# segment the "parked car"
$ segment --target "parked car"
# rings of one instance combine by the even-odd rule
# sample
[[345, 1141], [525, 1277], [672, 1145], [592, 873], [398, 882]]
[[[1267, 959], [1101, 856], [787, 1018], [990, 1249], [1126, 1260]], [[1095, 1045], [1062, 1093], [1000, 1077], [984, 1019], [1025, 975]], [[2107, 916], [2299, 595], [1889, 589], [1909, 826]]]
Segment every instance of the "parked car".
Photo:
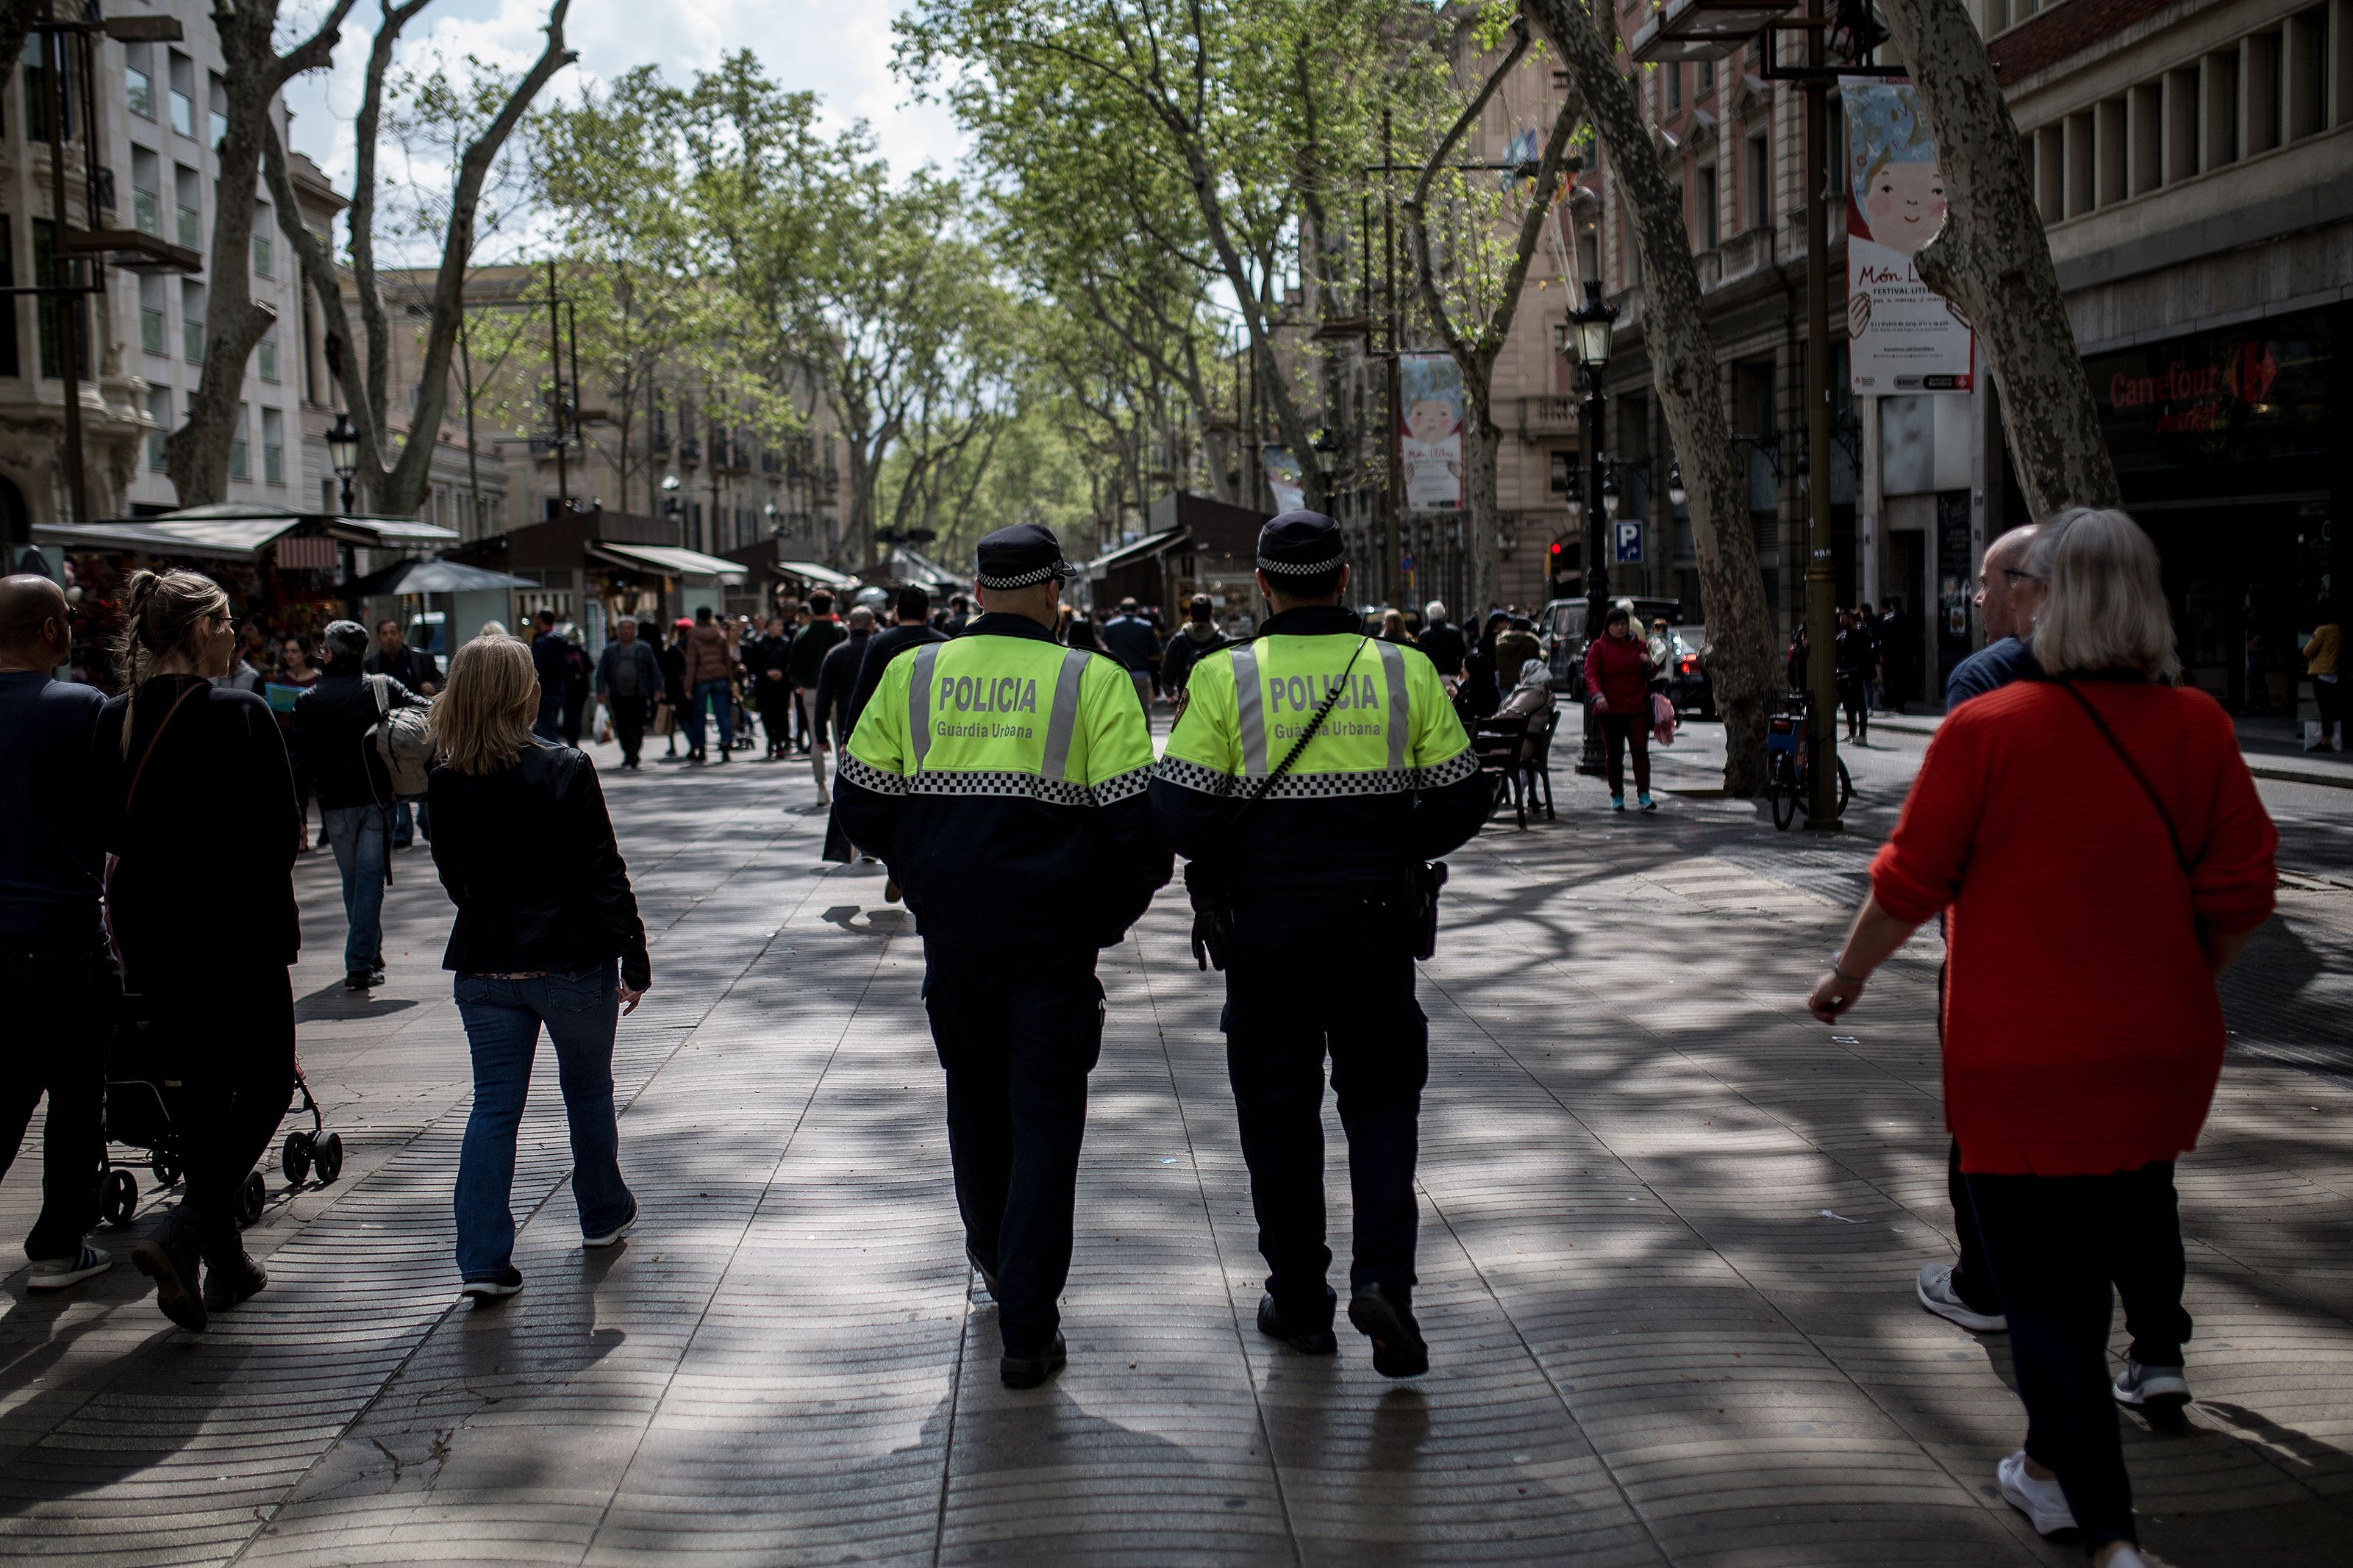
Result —
[[[1535, 618], [1541, 650], [1550, 669], [1552, 688], [1575, 700], [1583, 701], [1583, 663], [1588, 601], [1582, 597], [1556, 599], [1547, 602]], [[1652, 619], [1664, 618], [1672, 625], [1682, 618], [1679, 601], [1662, 598], [1612, 595], [1612, 603], [1630, 604], [1638, 627], [1646, 629]]]
[[1672, 626], [1669, 630], [1675, 646], [1673, 668], [1669, 671], [1667, 695], [1678, 713], [1690, 713], [1705, 720], [1716, 716], [1712, 681], [1704, 667], [1705, 628], [1702, 625]]

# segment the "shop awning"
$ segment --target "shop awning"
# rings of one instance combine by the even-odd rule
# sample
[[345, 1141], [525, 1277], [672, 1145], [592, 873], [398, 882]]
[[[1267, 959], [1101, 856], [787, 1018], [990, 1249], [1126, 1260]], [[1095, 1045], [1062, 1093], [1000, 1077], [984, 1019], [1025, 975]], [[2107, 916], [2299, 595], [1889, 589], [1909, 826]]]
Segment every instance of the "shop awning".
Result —
[[35, 540], [69, 549], [130, 550], [156, 553], [251, 562], [282, 536], [309, 526], [311, 538], [322, 533], [330, 539], [380, 549], [430, 548], [459, 542], [457, 531], [406, 519], [343, 516], [304, 512], [260, 504], [227, 502], [185, 509], [145, 518], [112, 519], [84, 524], [36, 524]]
[[800, 561], [780, 561], [776, 563], [778, 570], [818, 584], [835, 589], [846, 589], [856, 585], [859, 579], [814, 563]]
[[541, 584], [530, 579], [446, 560], [423, 558], [400, 561], [383, 570], [346, 584], [342, 591], [350, 598], [385, 595], [410, 595], [471, 592], [506, 588], [538, 588]]
[[1189, 542], [1189, 531], [1180, 527], [1150, 535], [1110, 552], [1085, 563], [1082, 569], [1088, 580], [1100, 580], [1110, 568], [1150, 558]]
[[723, 583], [740, 584], [747, 580], [746, 569], [735, 563], [681, 547], [599, 542], [590, 546], [589, 554], [612, 563], [640, 571], [650, 571], [675, 576], [713, 578]]

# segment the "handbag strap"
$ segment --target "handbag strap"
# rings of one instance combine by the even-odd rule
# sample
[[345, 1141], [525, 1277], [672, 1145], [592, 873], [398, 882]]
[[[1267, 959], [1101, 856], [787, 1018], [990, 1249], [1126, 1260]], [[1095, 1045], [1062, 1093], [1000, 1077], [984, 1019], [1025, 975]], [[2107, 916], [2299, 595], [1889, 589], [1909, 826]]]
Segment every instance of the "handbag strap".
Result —
[[165, 730], [181, 707], [207, 683], [201, 683], [187, 688], [167, 711], [142, 754], [126, 794], [123, 809], [125, 816], [129, 816], [140, 783], [148, 762], [152, 757]]
[[2182, 841], [2171, 815], [2150, 780], [2094, 704], [2064, 676], [2053, 678], [2055, 684], [2075, 700], [2134, 778], [2162, 822], [2183, 875], [2194, 882], [2193, 865], [2184, 849]]

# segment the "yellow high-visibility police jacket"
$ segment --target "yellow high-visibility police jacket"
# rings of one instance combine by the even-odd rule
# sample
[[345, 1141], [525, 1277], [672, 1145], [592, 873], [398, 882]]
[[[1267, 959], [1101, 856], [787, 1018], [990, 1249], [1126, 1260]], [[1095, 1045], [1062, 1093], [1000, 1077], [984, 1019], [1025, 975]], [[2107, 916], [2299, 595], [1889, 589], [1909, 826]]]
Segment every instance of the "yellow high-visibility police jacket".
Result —
[[1060, 646], [1047, 628], [1023, 616], [992, 613], [976, 618], [958, 637], [903, 650], [890, 661], [844, 749], [837, 778], [839, 821], [855, 844], [887, 861], [926, 938], [996, 947], [1061, 940], [1099, 946], [1116, 942], [1170, 876], [1170, 857], [1153, 834], [1145, 795], [1153, 756], [1144, 714], [1125, 669], [1104, 655]]
[[[1419, 650], [1364, 637], [1356, 613], [1342, 606], [1307, 606], [1271, 616], [1253, 639], [1205, 655], [1192, 668], [1182, 710], [1152, 778], [1151, 799], [1162, 837], [1187, 858], [1220, 858], [1244, 895], [1314, 900], [1388, 889], [1409, 862], [1442, 855], [1475, 833], [1492, 804], [1490, 786], [1478, 773], [1470, 742], [1434, 667]], [[1325, 700], [1336, 691], [1338, 700], [1295, 763], [1232, 826], [1238, 801], [1256, 794], [1293, 749]]]

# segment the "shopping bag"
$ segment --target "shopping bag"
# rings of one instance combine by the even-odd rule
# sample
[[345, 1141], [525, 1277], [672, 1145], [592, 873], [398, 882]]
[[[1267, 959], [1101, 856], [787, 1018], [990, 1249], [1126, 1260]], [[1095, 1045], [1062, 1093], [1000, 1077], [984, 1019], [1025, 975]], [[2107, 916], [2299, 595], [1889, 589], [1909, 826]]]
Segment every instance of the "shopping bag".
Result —
[[1651, 698], [1651, 712], [1653, 742], [1662, 747], [1672, 745], [1675, 731], [1675, 713], [1672, 704], [1664, 693], [1652, 693]]

